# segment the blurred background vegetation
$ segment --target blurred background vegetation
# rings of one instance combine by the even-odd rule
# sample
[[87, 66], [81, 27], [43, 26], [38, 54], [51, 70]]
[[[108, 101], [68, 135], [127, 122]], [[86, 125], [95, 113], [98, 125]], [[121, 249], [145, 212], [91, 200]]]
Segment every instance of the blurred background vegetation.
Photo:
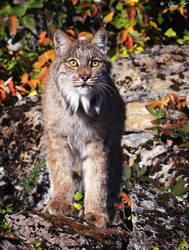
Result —
[[124, 1], [111, 0], [107, 1], [103, 0], [9, 0], [0, 2], [0, 100], [1, 106], [14, 104], [16, 100], [20, 99], [25, 95], [35, 95], [42, 92], [49, 67], [55, 56], [52, 38], [53, 32], [58, 28], [63, 30], [73, 39], [84, 37], [90, 38], [101, 26], [105, 26], [109, 34], [109, 56], [111, 61], [137, 53], [148, 47], [158, 44], [189, 44], [189, 33], [188, 0], [122, 0]]

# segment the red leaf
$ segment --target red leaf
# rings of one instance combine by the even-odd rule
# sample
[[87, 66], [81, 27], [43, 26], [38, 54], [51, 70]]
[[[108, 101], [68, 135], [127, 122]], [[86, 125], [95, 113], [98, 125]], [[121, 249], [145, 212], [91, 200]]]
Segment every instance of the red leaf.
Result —
[[6, 96], [6, 92], [4, 90], [0, 89], [0, 96], [1, 100], [5, 100]]
[[80, 2], [80, 7], [83, 8], [85, 8], [89, 6], [89, 3], [85, 2], [81, 3]]
[[131, 36], [128, 36], [128, 38], [126, 42], [126, 46], [129, 51], [132, 47], [133, 45], [133, 40]]
[[92, 17], [97, 15], [98, 12], [98, 8], [96, 6], [93, 10], [91, 15]]
[[124, 209], [124, 203], [118, 203], [117, 206], [117, 208], [121, 210], [122, 209]]
[[135, 18], [136, 14], [136, 9], [133, 5], [133, 7], [131, 7], [130, 12], [130, 20], [133, 20]]

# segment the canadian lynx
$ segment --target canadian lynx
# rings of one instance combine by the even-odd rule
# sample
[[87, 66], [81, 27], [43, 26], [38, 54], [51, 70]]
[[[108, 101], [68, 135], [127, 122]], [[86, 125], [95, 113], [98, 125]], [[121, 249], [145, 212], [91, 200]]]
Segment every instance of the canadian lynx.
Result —
[[84, 192], [84, 215], [87, 222], [93, 224], [98, 227], [104, 227], [113, 218], [115, 207], [115, 203], [120, 190], [122, 169], [121, 151], [120, 142], [124, 121], [124, 105], [122, 100], [109, 75], [110, 63], [106, 55], [107, 49], [107, 34], [105, 29], [101, 28], [90, 40], [70, 40], [68, 36], [61, 30], [57, 30], [54, 35], [54, 41], [56, 52], [56, 59], [51, 65], [43, 98], [44, 124], [45, 129], [44, 133], [47, 157], [47, 162], [50, 174], [51, 186], [51, 199], [45, 208], [45, 212], [56, 214], [63, 214], [71, 217], [75, 212], [73, 205], [73, 198], [75, 191], [82, 189]]

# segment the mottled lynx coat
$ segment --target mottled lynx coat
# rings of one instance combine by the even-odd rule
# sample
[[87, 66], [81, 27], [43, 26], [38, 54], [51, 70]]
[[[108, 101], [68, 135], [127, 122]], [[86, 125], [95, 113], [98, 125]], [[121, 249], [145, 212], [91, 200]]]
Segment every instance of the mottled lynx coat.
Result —
[[109, 76], [109, 72], [110, 64], [106, 55], [107, 49], [106, 45], [107, 39], [106, 29], [102, 28], [89, 40], [81, 40], [71, 41], [63, 31], [57, 30], [54, 36], [54, 42], [56, 50], [56, 59], [51, 65], [43, 98], [44, 122], [45, 129], [44, 133], [46, 145], [47, 161], [49, 170], [52, 189], [50, 202], [46, 206], [45, 211], [49, 213], [60, 214], [70, 216], [74, 214], [73, 200], [74, 192], [78, 190], [79, 186], [84, 189], [84, 210], [85, 220], [99, 227], [105, 226], [113, 217], [115, 203], [120, 189], [122, 169], [121, 166], [121, 154], [120, 141], [124, 120], [124, 105], [114, 85]]

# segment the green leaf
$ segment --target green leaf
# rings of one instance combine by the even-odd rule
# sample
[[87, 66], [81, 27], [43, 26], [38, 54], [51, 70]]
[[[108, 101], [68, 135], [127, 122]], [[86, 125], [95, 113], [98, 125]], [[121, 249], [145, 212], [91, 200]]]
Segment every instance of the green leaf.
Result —
[[128, 180], [131, 176], [131, 168], [130, 167], [126, 167], [124, 173], [124, 175]]
[[21, 16], [25, 15], [27, 8], [24, 6], [16, 6], [12, 8], [11, 14], [12, 14], [17, 17], [21, 17]]
[[113, 25], [114, 24], [116, 28], [120, 29], [121, 28], [126, 28], [126, 27], [129, 23], [129, 18], [126, 18], [121, 15], [123, 14], [119, 14], [115, 16], [113, 21]]
[[137, 169], [137, 173], [138, 177], [139, 177], [143, 176], [146, 172], [147, 170], [147, 166], [143, 166], [145, 167], [139, 168]]
[[189, 119], [184, 126], [184, 131], [185, 133], [189, 133]]
[[79, 203], [74, 202], [74, 206], [77, 210], [81, 210], [83, 206]]
[[0, 17], [1, 15], [12, 14], [12, 9], [8, 4], [7, 6], [0, 10]]
[[76, 192], [74, 196], [74, 200], [78, 201], [82, 199], [83, 198], [83, 194], [79, 192]]
[[160, 124], [166, 124], [168, 120], [168, 117], [164, 117], [157, 119], [155, 122], [155, 124], [159, 125]]
[[160, 118], [163, 114], [163, 108], [160, 108], [157, 110], [153, 108], [147, 108], [147, 109], [150, 113], [158, 118]]
[[176, 32], [171, 28], [169, 28], [164, 34], [165, 36], [170, 37], [175, 37], [176, 36]]
[[162, 13], [158, 13], [158, 17], [157, 20], [158, 24], [162, 24], [164, 21], [164, 19]]
[[119, 2], [118, 3], [116, 6], [116, 10], [121, 11], [123, 10], [123, 3]]
[[32, 19], [28, 16], [26, 16], [22, 18], [22, 23], [24, 27], [32, 30], [33, 28], [34, 30], [34, 23], [33, 19]]
[[177, 249], [182, 250], [189, 249], [189, 240], [187, 244], [187, 241], [183, 240], [185, 241], [183, 241], [179, 244], [179, 248]]
[[137, 22], [141, 25], [143, 25], [143, 17], [139, 8], [136, 8], [137, 15], [136, 19], [137, 17]]
[[31, 1], [26, 1], [28, 2], [24, 5], [29, 9], [36, 8], [42, 8], [43, 7], [43, 3], [41, 1], [29, 0]]
[[129, 32], [129, 33], [135, 41], [144, 41], [145, 38], [144, 38], [143, 34], [140, 33], [136, 31], [132, 32]]
[[183, 37], [185, 41], [189, 41], [189, 36], [187, 35], [186, 35]]
[[182, 39], [177, 39], [177, 42], [181, 45], [185, 44], [184, 43], [184, 40]]
[[171, 188], [172, 193], [178, 196], [183, 194], [189, 191], [189, 187], [184, 188], [186, 187], [185, 186], [186, 182], [181, 179], [183, 178], [180, 178], [176, 184], [176, 185]]

